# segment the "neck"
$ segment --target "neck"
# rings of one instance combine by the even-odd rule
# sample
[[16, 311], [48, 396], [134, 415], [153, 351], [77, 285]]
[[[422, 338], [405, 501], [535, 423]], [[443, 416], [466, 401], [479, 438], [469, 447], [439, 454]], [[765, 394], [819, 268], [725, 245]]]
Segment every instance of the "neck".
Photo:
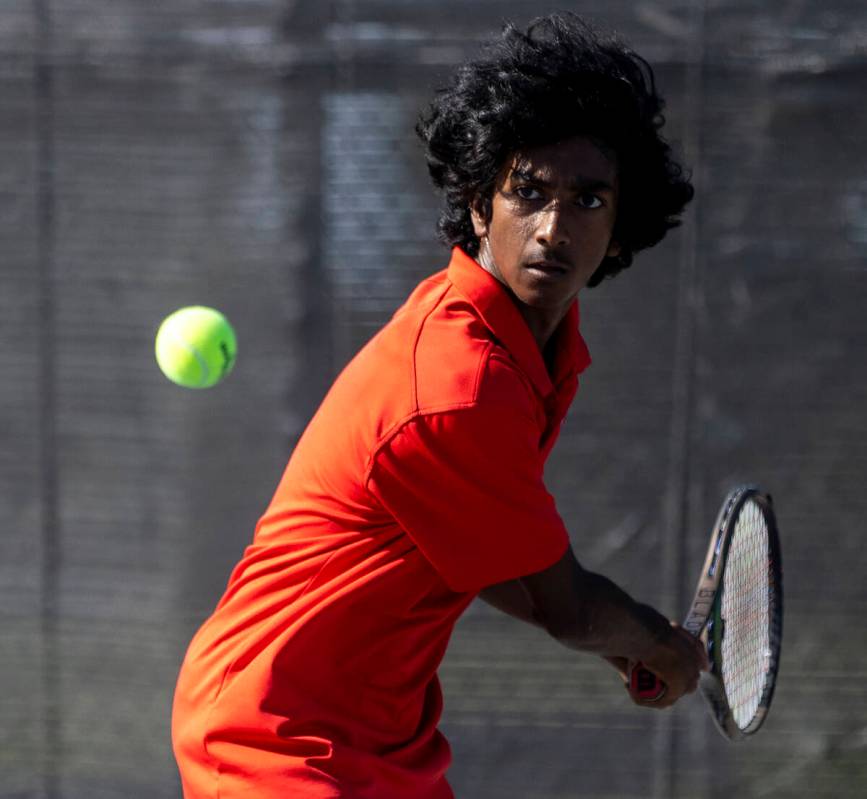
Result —
[[553, 313], [547, 309], [542, 310], [525, 305], [512, 295], [513, 302], [517, 305], [519, 311], [526, 322], [540, 350], [544, 354], [548, 344], [566, 314], [568, 307], [561, 312]]

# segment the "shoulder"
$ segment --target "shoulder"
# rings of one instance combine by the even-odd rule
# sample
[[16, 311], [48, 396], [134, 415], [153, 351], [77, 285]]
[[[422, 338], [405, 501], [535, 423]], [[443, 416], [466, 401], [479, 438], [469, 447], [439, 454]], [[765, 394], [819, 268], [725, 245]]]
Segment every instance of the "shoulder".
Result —
[[420, 325], [413, 353], [414, 380], [416, 391], [416, 411], [421, 414], [491, 403], [514, 405], [519, 409], [528, 409], [532, 404], [533, 393], [530, 383], [469, 302], [454, 290], [446, 290]]

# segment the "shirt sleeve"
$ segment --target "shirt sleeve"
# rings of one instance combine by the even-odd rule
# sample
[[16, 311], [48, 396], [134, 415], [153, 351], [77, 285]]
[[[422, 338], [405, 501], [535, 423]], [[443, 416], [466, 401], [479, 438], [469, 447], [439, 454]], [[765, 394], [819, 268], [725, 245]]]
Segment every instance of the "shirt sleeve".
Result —
[[403, 425], [375, 454], [369, 474], [368, 487], [454, 591], [470, 591], [545, 569], [563, 556], [569, 544], [568, 533], [543, 480], [543, 457], [540, 447], [541, 431], [530, 390], [514, 367], [493, 357], [487, 365], [476, 402], [463, 407], [419, 415]]

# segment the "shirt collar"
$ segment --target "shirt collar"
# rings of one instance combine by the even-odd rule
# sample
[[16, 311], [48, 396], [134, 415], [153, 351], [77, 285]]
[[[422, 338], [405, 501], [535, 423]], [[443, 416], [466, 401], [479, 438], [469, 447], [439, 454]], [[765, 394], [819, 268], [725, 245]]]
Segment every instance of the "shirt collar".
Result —
[[553, 367], [554, 373], [552, 378], [529, 327], [503, 285], [460, 248], [454, 247], [448, 270], [448, 279], [474, 307], [483, 321], [528, 376], [542, 397], [548, 397], [562, 381], [583, 372], [591, 362], [589, 350], [579, 331], [579, 312], [577, 299], [572, 305], [555, 333], [558, 343]]

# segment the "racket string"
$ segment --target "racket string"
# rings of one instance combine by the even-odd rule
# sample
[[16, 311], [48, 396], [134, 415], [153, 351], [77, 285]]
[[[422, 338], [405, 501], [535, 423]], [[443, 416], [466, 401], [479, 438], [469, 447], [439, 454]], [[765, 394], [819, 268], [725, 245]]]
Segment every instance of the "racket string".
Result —
[[749, 500], [743, 506], [735, 524], [723, 578], [721, 603], [722, 631], [721, 669], [726, 693], [734, 719], [739, 728], [745, 729], [754, 717], [760, 705], [765, 686], [771, 652], [769, 625], [770, 582], [769, 575], [769, 535], [764, 515], [757, 503]]

